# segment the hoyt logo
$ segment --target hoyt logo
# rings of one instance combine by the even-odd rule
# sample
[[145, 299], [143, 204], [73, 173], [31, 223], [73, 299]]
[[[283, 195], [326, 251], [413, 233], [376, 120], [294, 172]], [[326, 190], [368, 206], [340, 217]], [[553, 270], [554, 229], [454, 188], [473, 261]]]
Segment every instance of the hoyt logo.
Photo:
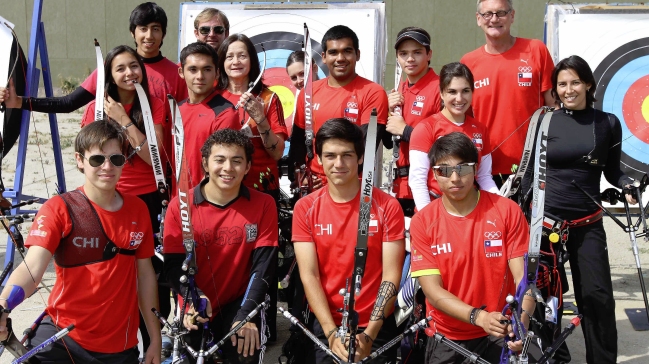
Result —
[[312, 103], [311, 99], [311, 95], [309, 95], [305, 93], [305, 107], [306, 105], [305, 112], [305, 124], [309, 126], [312, 122], [312, 107], [311, 103]]
[[189, 213], [188, 209], [187, 198], [187, 194], [181, 191], [179, 191], [179, 192], [180, 212], [182, 228], [183, 232], [185, 232], [189, 233], [190, 231]]
[[360, 208], [360, 213], [361, 223], [359, 224], [361, 229], [360, 234], [364, 236], [369, 234], [368, 233], [371, 203], [372, 179], [373, 173], [374, 172], [370, 171], [365, 179], [363, 188], [361, 201]]

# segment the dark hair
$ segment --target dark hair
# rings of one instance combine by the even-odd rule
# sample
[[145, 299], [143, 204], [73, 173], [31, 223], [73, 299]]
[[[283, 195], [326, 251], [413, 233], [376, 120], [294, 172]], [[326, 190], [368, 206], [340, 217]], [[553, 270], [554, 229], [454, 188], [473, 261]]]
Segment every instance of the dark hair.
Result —
[[353, 30], [346, 26], [342, 25], [337, 25], [327, 30], [323, 37], [321, 45], [324, 53], [327, 51], [327, 42], [331, 40], [338, 40], [346, 38], [352, 39], [353, 46], [356, 51], [360, 50], [359, 49], [359, 40], [356, 34]]
[[189, 44], [182, 49], [180, 54], [180, 58], [181, 66], [184, 69], [187, 57], [194, 54], [200, 54], [205, 55], [212, 58], [215, 68], [218, 67], [219, 58], [216, 51], [213, 47], [205, 43], [201, 42], [195, 42]]
[[224, 129], [219, 129], [209, 136], [201, 148], [201, 154], [203, 159], [208, 159], [211, 153], [212, 147], [217, 144], [232, 145], [238, 146], [243, 148], [245, 153], [246, 162], [252, 162], [252, 156], [254, 152], [254, 147], [249, 137], [241, 131], [226, 128]]
[[431, 167], [436, 165], [438, 161], [451, 157], [458, 158], [463, 163], [478, 163], [478, 150], [470, 138], [466, 134], [459, 132], [453, 132], [437, 139], [429, 151], [428, 156]]
[[[420, 33], [424, 35], [428, 38], [429, 43], [430, 41], [431, 37], [429, 33], [424, 29], [419, 27], [406, 27], [399, 31], [397, 35], [397, 39], [403, 34], [407, 32], [413, 32]], [[430, 52], [431, 48], [430, 49], [430, 44], [426, 45], [424, 45], [426, 52]], [[408, 38], [406, 39], [410, 39], [412, 38]], [[430, 60], [429, 63], [430, 65]]]
[[590, 67], [584, 59], [577, 55], [573, 55], [560, 61], [555, 67], [552, 74], [552, 88], [551, 93], [557, 103], [562, 104], [557, 91], [558, 74], [564, 70], [573, 70], [578, 76], [580, 80], [586, 84], [591, 84], [586, 94], [586, 102], [587, 106], [592, 107], [597, 100], [594, 95], [595, 95], [597, 85]]
[[[146, 95], [147, 100], [151, 100], [148, 83], [147, 74], [142, 59], [135, 50], [128, 46], [124, 45], [119, 45], [107, 53], [105, 60], [105, 86], [106, 94], [118, 102], [122, 102], [119, 96], [118, 87], [112, 75], [112, 62], [119, 54], [127, 53], [133, 56], [137, 61], [141, 69], [142, 75], [142, 80], [140, 83]], [[143, 114], [139, 97], [136, 95], [129, 114], [131, 120], [142, 133], [147, 133], [144, 125]], [[129, 153], [131, 147], [129, 145]]]
[[[105, 144], [112, 140], [116, 140], [120, 146], [122, 154], [126, 154], [126, 137], [121, 128], [114, 120], [96, 120], [83, 127], [76, 136], [74, 146], [75, 152], [84, 155], [86, 151], [87, 151], [94, 147], [102, 149]], [[82, 168], [78, 169], [83, 172]]]
[[229, 32], [230, 26], [229, 21], [225, 13], [220, 10], [213, 8], [205, 8], [195, 17], [194, 24], [194, 29], [198, 29], [199, 24], [204, 21], [208, 21], [217, 15], [222, 22], [225, 29], [226, 33]]
[[300, 50], [296, 50], [298, 51], [294, 51], [288, 56], [286, 64], [286, 68], [287, 68], [294, 63], [298, 62], [300, 63], [304, 63], [305, 57], [305, 52]]
[[[224, 64], [229, 46], [236, 42], [240, 41], [245, 45], [250, 61], [250, 69], [248, 75], [249, 82], [254, 82], [261, 72], [259, 59], [257, 55], [257, 52], [251, 40], [246, 35], [238, 33], [240, 34], [233, 34], [229, 36], [223, 41], [219, 47], [218, 52], [219, 63], [218, 68], [220, 72], [217, 89], [227, 89], [228, 83], [228, 76], [225, 70]], [[259, 94], [264, 86], [262, 82], [259, 82], [252, 91], [253, 94]]]
[[[131, 13], [129, 21], [130, 22], [129, 27], [130, 32], [134, 34], [136, 26], [145, 26], [154, 22], [160, 23], [162, 28], [163, 40], [166, 35], [167, 25], [167, 17], [165, 11], [158, 5], [154, 2], [146, 2], [137, 6]], [[162, 47], [163, 42], [161, 41], [160, 47]]]
[[315, 145], [316, 149], [316, 154], [321, 157], [322, 155], [322, 149], [325, 142], [330, 139], [337, 139], [353, 143], [355, 152], [359, 159], [364, 155], [364, 151], [365, 139], [364, 134], [361, 128], [355, 124], [344, 118], [333, 118], [328, 120], [321, 126], [316, 134], [316, 141]]
[[465, 78], [470, 85], [472, 91], [474, 91], [474, 78], [472, 73], [469, 68], [465, 65], [459, 62], [453, 62], [443, 66], [440, 72], [440, 78], [439, 83], [440, 89], [440, 93], [443, 93], [455, 77], [460, 78]]

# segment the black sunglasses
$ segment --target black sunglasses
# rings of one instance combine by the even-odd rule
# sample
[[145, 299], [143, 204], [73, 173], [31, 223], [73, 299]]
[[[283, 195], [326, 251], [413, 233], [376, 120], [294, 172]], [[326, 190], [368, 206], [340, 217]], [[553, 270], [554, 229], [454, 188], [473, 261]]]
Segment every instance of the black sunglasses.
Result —
[[208, 26], [202, 26], [198, 28], [200, 34], [203, 35], [209, 35], [211, 31], [212, 30], [213, 30], [215, 34], [222, 34], [225, 32], [225, 28], [222, 26], [216, 26], [212, 27]]
[[444, 165], [440, 166], [433, 166], [433, 169], [437, 175], [448, 178], [452, 176], [453, 170], [461, 177], [468, 175], [470, 173], [474, 172], [475, 163], [464, 163], [466, 164], [461, 164], [454, 166], [448, 166]]
[[[83, 157], [81, 158], [86, 158], [91, 166], [94, 167], [98, 167], [102, 166], [105, 162], [107, 156], [103, 155], [93, 155], [87, 158], [83, 154], [79, 154]], [[119, 154], [113, 154], [107, 157], [111, 164], [116, 167], [122, 167], [125, 163], [127, 159], [125, 155]]]

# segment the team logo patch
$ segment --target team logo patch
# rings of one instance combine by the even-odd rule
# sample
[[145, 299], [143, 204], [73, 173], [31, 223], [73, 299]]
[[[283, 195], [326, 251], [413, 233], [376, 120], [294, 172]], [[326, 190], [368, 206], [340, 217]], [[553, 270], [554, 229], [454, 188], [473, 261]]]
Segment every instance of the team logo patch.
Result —
[[411, 114], [420, 116], [422, 113], [424, 105], [424, 102], [422, 101], [415, 101], [412, 106], [411, 113]]
[[489, 232], [485, 232], [484, 236], [486, 240], [484, 240], [484, 249], [486, 257], [489, 258], [501, 257], [503, 252], [503, 248], [502, 233], [499, 231], [491, 231]]
[[423, 255], [418, 253], [416, 249], [414, 249], [412, 253], [412, 261], [415, 262], [423, 260]]
[[473, 133], [473, 136], [472, 141], [478, 150], [479, 151], [481, 151], [483, 148], [483, 143], [482, 134], [480, 133]]
[[245, 224], [246, 236], [246, 243], [250, 243], [256, 241], [258, 233], [258, 228], [257, 224]]
[[[353, 122], [358, 118], [358, 108], [347, 107], [344, 111], [344, 118], [345, 118]], [[348, 105], [350, 104], [349, 102]]]
[[522, 66], [517, 69], [519, 70], [518, 77], [518, 85], [521, 86], [532, 86], [532, 67], [528, 66]]
[[37, 220], [33, 223], [32, 227], [36, 226], [35, 227], [37, 228], [31, 230], [29, 233], [30, 236], [45, 237], [47, 236], [47, 232], [40, 229], [44, 226], [43, 222], [46, 217], [45, 215], [40, 215]]
[[130, 232], [130, 238], [129, 247], [135, 249], [140, 245], [142, 241], [144, 236], [144, 232]]
[[378, 220], [374, 219], [371, 219], [369, 225], [369, 233], [378, 233], [379, 229], [378, 228]]

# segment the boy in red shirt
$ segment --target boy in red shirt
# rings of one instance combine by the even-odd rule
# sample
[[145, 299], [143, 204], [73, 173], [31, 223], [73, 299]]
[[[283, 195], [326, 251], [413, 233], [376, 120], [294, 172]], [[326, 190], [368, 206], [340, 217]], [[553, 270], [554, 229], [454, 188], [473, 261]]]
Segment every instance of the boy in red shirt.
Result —
[[[150, 308], [158, 307], [156, 278], [150, 259], [154, 252], [152, 227], [146, 205], [137, 197], [115, 189], [125, 162], [125, 141], [121, 128], [112, 121], [95, 121], [82, 129], [76, 137], [75, 146], [77, 167], [85, 176], [84, 185], [76, 190], [53, 197], [40, 208], [25, 244], [30, 248], [24, 262], [13, 272], [0, 296], [0, 305], [10, 310], [35, 291], [50, 260], [54, 256], [56, 271], [56, 280], [45, 311], [47, 315], [37, 328], [31, 345], [36, 346], [48, 339], [61, 328], [74, 324], [75, 328], [69, 335], [47, 347], [35, 356], [43, 362], [70, 363], [89, 363], [98, 360], [103, 363], [138, 363], [137, 332], [141, 310], [151, 342], [145, 357], [146, 363], [160, 363], [161, 333], [159, 323]], [[0, 341], [7, 337], [6, 321], [7, 314], [3, 313], [0, 322]], [[114, 254], [107, 258], [104, 252], [113, 250]]]
[[[419, 122], [441, 110], [441, 100], [439, 86], [439, 77], [429, 65], [432, 55], [432, 51], [430, 47], [430, 35], [426, 30], [416, 27], [408, 27], [401, 30], [397, 35], [395, 46], [398, 62], [407, 78], [392, 91], [388, 96], [390, 115], [387, 122], [386, 131], [400, 137], [399, 150], [399, 158], [396, 164], [396, 173], [390, 170], [389, 173], [395, 173], [392, 191], [402, 207], [406, 216], [410, 217], [414, 214], [415, 204], [412, 192], [408, 184], [409, 166], [409, 149], [412, 132]], [[400, 113], [395, 113], [395, 107], [401, 108]]]
[[[314, 135], [327, 120], [334, 118], [345, 118], [361, 127], [366, 131], [372, 109], [376, 108], [378, 113], [377, 119], [378, 123], [377, 142], [383, 139], [384, 145], [391, 146], [391, 136], [384, 131], [388, 115], [388, 106], [386, 93], [380, 85], [357, 75], [355, 67], [360, 58], [359, 41], [355, 32], [346, 26], [339, 25], [331, 28], [325, 33], [321, 44], [323, 48], [322, 58], [329, 71], [329, 77], [313, 82], [312, 95], [312, 126]], [[305, 129], [305, 92], [301, 92], [298, 97], [290, 146], [289, 157], [298, 167], [306, 162]], [[316, 177], [324, 182], [325, 176], [323, 169], [313, 157], [308, 166]]]
[[[223, 128], [211, 135], [201, 148], [202, 166], [207, 176], [201, 183], [190, 191], [185, 202], [189, 204], [194, 233], [197, 270], [195, 281], [201, 295], [207, 299], [207, 314], [210, 318], [210, 329], [217, 342], [265, 299], [276, 265], [278, 238], [278, 219], [274, 199], [269, 195], [247, 187], [241, 182], [250, 169], [253, 150], [253, 144], [243, 132]], [[177, 292], [184, 293], [186, 288], [180, 286], [180, 278], [187, 273], [181, 269], [186, 256], [183, 244], [182, 227], [178, 196], [170, 202], [165, 219], [164, 240], [164, 274]], [[265, 330], [261, 323], [262, 313], [242, 327], [222, 349], [227, 363], [259, 363], [266, 340]], [[189, 330], [199, 330], [199, 325], [190, 322], [189, 318], [194, 316], [194, 309], [190, 306], [184, 319], [185, 325]], [[190, 336], [192, 347], [197, 349], [201, 338], [197, 331]], [[198, 317], [196, 321], [205, 322], [207, 318]]]
[[185, 138], [184, 145], [187, 158], [191, 187], [198, 185], [206, 174], [201, 163], [202, 158], [200, 149], [210, 135], [220, 129], [230, 128], [236, 130], [241, 130], [241, 125], [236, 112], [232, 104], [219, 94], [214, 86], [218, 75], [218, 58], [215, 49], [205, 43], [197, 42], [187, 45], [181, 52], [180, 59], [182, 67], [179, 71], [180, 76], [185, 80], [189, 93], [189, 98], [179, 103], [179, 108], [182, 118]]
[[[427, 299], [427, 316], [433, 317], [429, 327], [492, 363], [499, 361], [504, 338], [512, 328], [500, 321], [508, 319], [500, 313], [506, 303], [507, 294], [513, 295], [524, 274], [524, 255], [528, 250], [529, 230], [526, 221], [519, 207], [512, 201], [494, 194], [479, 191], [475, 186], [475, 167], [478, 160], [478, 151], [471, 139], [463, 133], [454, 132], [438, 139], [430, 150], [429, 158], [442, 194], [441, 198], [435, 199], [412, 218], [410, 228], [412, 251], [412, 277], [418, 278]], [[426, 363], [454, 363], [464, 358], [437, 340], [428, 340], [426, 358]], [[531, 315], [535, 306], [533, 298], [525, 294], [522, 305], [523, 309]], [[520, 350], [521, 341], [507, 343], [511, 349]], [[524, 313], [521, 317], [527, 326], [530, 317]]]
[[[358, 175], [358, 166], [363, 163], [363, 133], [358, 126], [341, 117], [325, 122], [316, 134], [316, 150], [318, 163], [322, 166], [327, 178], [327, 186], [297, 201], [294, 211], [292, 236], [301, 277], [311, 311], [315, 314], [315, 319], [310, 321], [313, 333], [339, 357], [347, 361], [348, 352], [340, 339], [334, 334], [341, 323], [342, 315], [338, 310], [343, 307], [343, 297], [338, 293], [352, 273], [354, 265], [354, 251], [356, 243], [350, 237], [357, 236], [361, 185]], [[359, 330], [356, 362], [369, 355], [371, 350], [379, 347], [396, 336], [396, 324], [392, 313], [404, 257], [404, 216], [397, 200], [373, 186], [367, 258], [362, 291], [356, 298], [355, 309], [359, 316]], [[396, 346], [371, 362], [381, 363], [396, 362]], [[316, 345], [309, 360], [313, 363], [327, 363], [327, 355]]]

